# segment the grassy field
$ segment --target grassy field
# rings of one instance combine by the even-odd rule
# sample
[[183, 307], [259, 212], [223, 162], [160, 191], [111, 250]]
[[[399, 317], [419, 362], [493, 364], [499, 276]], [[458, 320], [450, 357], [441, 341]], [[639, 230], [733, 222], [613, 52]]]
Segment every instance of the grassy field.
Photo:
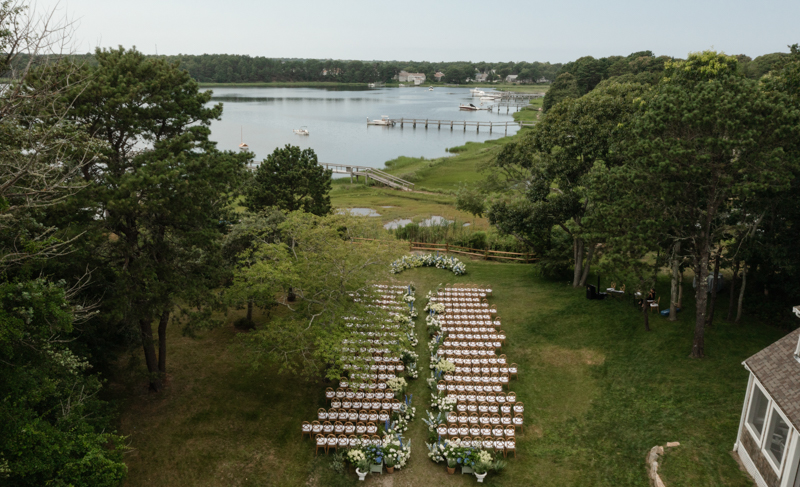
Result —
[[[488, 476], [486, 485], [553, 487], [577, 486], [632, 487], [648, 484], [644, 458], [650, 447], [678, 440], [682, 446], [668, 451], [662, 461], [661, 473], [668, 486], [752, 486], [731, 456], [747, 380], [741, 361], [781, 337], [784, 332], [747, 318], [738, 326], [718, 320], [707, 333], [705, 360], [689, 360], [693, 328], [694, 303], [689, 295], [675, 324], [651, 314], [651, 333], [644, 330], [641, 313], [627, 300], [586, 301], [583, 290], [571, 288], [566, 280], [545, 280], [532, 265], [467, 261], [468, 274], [459, 278], [444, 270], [425, 268], [407, 271], [395, 278], [401, 282], [415, 282], [419, 299], [440, 283], [456, 282], [490, 284], [508, 339], [502, 352], [521, 367], [520, 377], [510, 387], [526, 405], [526, 430], [518, 437], [518, 455], [502, 473]], [[168, 383], [163, 394], [147, 394], [139, 350], [122, 360], [110, 388], [121, 412], [120, 431], [130, 438], [128, 486], [345, 486], [358, 484], [353, 471], [343, 477], [329, 468], [330, 456], [315, 456], [313, 442], [300, 439], [300, 422], [314, 419], [316, 409], [325, 405], [324, 389], [332, 383], [300, 381], [265, 369], [252, 371], [238, 348], [232, 322], [244, 312], [230, 312], [224, 326], [192, 338], [182, 336], [177, 325], [169, 329]], [[472, 221], [452, 207], [458, 182], [478, 180], [475, 168], [495, 155], [510, 138], [456, 148], [452, 157], [433, 160], [402, 158], [389, 164], [388, 171], [413, 178], [427, 191], [405, 192], [338, 182], [331, 196], [336, 207], [374, 207], [385, 221], [401, 217], [421, 218], [435, 214]], [[447, 475], [443, 466], [430, 463], [424, 443], [428, 433], [422, 420], [430, 396], [424, 380], [429, 366], [424, 319], [417, 320], [421, 378], [411, 383], [409, 392], [414, 394], [417, 416], [408, 433], [414, 450], [407, 468], [391, 475], [371, 475], [364, 486], [457, 486], [474, 484], [473, 476]], [[728, 299], [726, 291], [719, 296], [717, 316], [725, 316]], [[516, 114], [533, 120], [540, 113], [533, 108]], [[668, 283], [664, 277], [657, 289], [661, 296], [668, 296]], [[475, 226], [485, 228], [487, 222], [477, 219]], [[255, 314], [257, 323], [269, 318]]]
[[[644, 332], [641, 314], [627, 301], [586, 301], [581, 290], [539, 277], [534, 266], [471, 261], [466, 276], [456, 277], [446, 271], [427, 268], [411, 270], [396, 277], [402, 282], [414, 281], [419, 298], [442, 282], [489, 283], [508, 337], [503, 353], [520, 365], [520, 376], [510, 387], [526, 405], [526, 426], [518, 441], [518, 455], [501, 474], [487, 477], [487, 485], [559, 487], [570, 486], [639, 486], [647, 484], [644, 456], [651, 446], [679, 440], [682, 445], [666, 454], [662, 472], [668, 486], [750, 486], [728, 452], [734, 443], [747, 377], [740, 361], [780, 337], [782, 332], [751, 321], [736, 325], [717, 323], [707, 335], [707, 359], [690, 360], [692, 303], [688, 302], [677, 324], [652, 316], [652, 332]], [[271, 370], [252, 371], [241, 359], [230, 322], [239, 315], [231, 313], [226, 326], [194, 338], [182, 337], [175, 326], [170, 331], [169, 384], [162, 395], [146, 394], [137, 353], [121, 372], [114, 390], [125, 399], [120, 430], [130, 438], [128, 486], [356, 485], [356, 475], [340, 476], [329, 469], [330, 457], [315, 457], [311, 440], [300, 440], [300, 422], [313, 419], [317, 408], [324, 406], [324, 382], [305, 382], [277, 375]], [[472, 476], [447, 476], [443, 466], [428, 461], [425, 448], [426, 428], [420, 420], [428, 404], [428, 391], [423, 379], [428, 368], [424, 320], [417, 321], [421, 378], [411, 384], [418, 415], [408, 434], [414, 449], [408, 468], [394, 474], [373, 475], [365, 485], [417, 486], [422, 485], [472, 485]], [[666, 281], [658, 291], [666, 293]]]

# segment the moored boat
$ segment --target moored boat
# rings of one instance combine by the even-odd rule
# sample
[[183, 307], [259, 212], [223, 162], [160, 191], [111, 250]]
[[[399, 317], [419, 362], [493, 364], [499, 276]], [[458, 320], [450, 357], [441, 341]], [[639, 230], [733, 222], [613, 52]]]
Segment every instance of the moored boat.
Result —
[[461, 110], [474, 111], [478, 110], [478, 106], [477, 108], [474, 104], [469, 103], [471, 104], [461, 104], [459, 107]]
[[309, 134], [309, 132], [306, 126], [304, 126], [299, 129], [295, 129], [294, 128], [293, 133], [299, 135], [303, 135], [308, 136]]
[[369, 125], [388, 126], [392, 125], [392, 123], [388, 115], [383, 115], [382, 114], [381, 119], [371, 120], [367, 117], [367, 124]]

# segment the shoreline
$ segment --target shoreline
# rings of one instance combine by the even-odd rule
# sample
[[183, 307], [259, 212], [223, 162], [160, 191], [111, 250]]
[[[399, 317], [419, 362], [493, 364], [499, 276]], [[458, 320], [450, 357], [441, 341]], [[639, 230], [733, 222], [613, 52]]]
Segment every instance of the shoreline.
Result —
[[[204, 82], [197, 82], [201, 88], [222, 87], [263, 87], [267, 88], [271, 87], [320, 88], [357, 88], [370, 89], [366, 83], [319, 82], [252, 82], [230, 83]], [[455, 84], [435, 83], [424, 83], [419, 85], [405, 85], [404, 88], [491, 88], [500, 91], [507, 91], [527, 93], [545, 93], [550, 85], [522, 85], [483, 83]], [[381, 88], [399, 88], [400, 85], [397, 81], [392, 83], [387, 83]]]

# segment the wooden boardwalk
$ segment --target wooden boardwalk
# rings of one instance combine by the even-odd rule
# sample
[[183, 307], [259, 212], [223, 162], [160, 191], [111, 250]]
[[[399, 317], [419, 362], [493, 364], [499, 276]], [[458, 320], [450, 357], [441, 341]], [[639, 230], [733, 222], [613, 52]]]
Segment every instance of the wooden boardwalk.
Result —
[[416, 119], [401, 118], [399, 119], [388, 119], [393, 126], [399, 125], [402, 129], [405, 124], [410, 124], [412, 128], [416, 128], [418, 124], [427, 129], [433, 127], [440, 129], [443, 127], [452, 129], [460, 127], [465, 131], [467, 127], [475, 127], [478, 133], [481, 127], [488, 129], [491, 134], [494, 128], [504, 129], [506, 133], [509, 126], [530, 127], [536, 125], [532, 122], [512, 121], [499, 122], [491, 121], [474, 121], [460, 120], [462, 121], [448, 120]]
[[357, 182], [359, 176], [363, 176], [367, 184], [370, 178], [385, 185], [398, 189], [406, 191], [412, 191], [414, 187], [414, 183], [407, 181], [376, 168], [361, 166], [344, 164], [322, 163], [318, 164], [337, 174], [349, 174], [352, 182], [354, 175]]

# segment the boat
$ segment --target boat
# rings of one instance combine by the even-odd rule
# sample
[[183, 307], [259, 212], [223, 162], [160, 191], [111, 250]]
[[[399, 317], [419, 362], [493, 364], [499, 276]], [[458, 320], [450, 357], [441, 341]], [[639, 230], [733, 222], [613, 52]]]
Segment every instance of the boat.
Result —
[[475, 105], [471, 103], [466, 105], [464, 104], [462, 104], [458, 107], [462, 110], [475, 111], [479, 109]]
[[245, 143], [243, 141], [243, 129], [244, 128], [240, 127], [240, 139], [239, 150], [244, 152], [249, 151], [249, 146]]
[[434, 91], [434, 88], [433, 87], [429, 87], [429, 90], [427, 91]]
[[388, 115], [383, 115], [382, 114], [381, 119], [371, 120], [367, 117], [367, 125], [389, 126], [393, 124]]
[[473, 97], [477, 97], [486, 96], [486, 94], [484, 91], [476, 89], [470, 91]]
[[303, 135], [308, 136], [309, 134], [309, 132], [306, 126], [303, 126], [299, 129], [295, 129], [294, 128], [293, 133], [299, 135]]

